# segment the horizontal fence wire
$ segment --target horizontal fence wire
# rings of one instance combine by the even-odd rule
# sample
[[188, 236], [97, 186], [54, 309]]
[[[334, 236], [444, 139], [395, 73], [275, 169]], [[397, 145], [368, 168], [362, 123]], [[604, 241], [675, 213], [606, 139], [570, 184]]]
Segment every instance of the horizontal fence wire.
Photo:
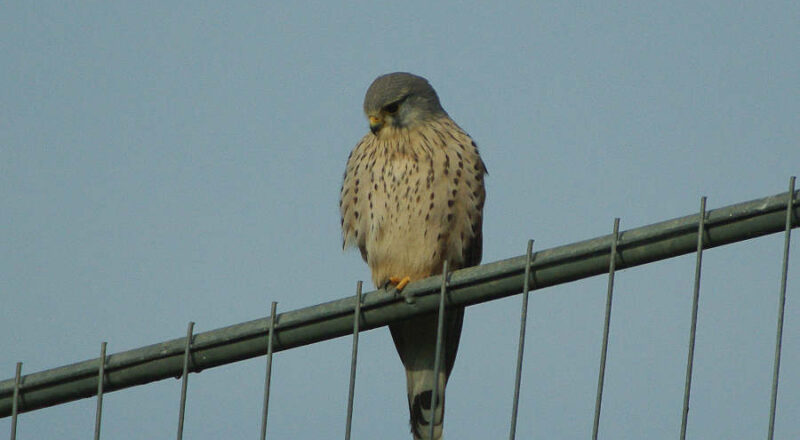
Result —
[[[349, 334], [353, 331], [355, 298], [350, 294], [346, 298], [283, 313], [277, 316], [259, 319], [106, 356], [104, 367], [104, 392], [110, 392], [163, 379], [185, 376], [186, 347], [191, 347], [191, 363], [186, 363], [187, 372], [195, 372], [263, 355], [267, 352], [268, 339], [273, 341], [273, 351], [277, 352]], [[0, 381], [0, 418], [45, 407], [94, 396], [97, 392], [99, 358]], [[786, 225], [786, 216], [800, 217], [800, 202], [793, 191], [708, 211], [705, 219], [706, 249], [783, 231]], [[616, 239], [616, 271], [697, 251], [698, 222], [704, 221], [701, 215], [695, 214], [621, 232]], [[529, 267], [532, 290], [540, 289], [608, 272], [613, 236], [605, 236], [536, 252]], [[524, 284], [526, 255], [451, 272], [447, 283], [448, 303], [452, 306], [468, 306], [520, 293]], [[438, 309], [441, 275], [406, 285], [405, 293], [415, 298], [414, 307], [409, 306], [402, 297], [382, 289], [364, 294], [361, 303], [362, 332], [414, 316], [433, 313]], [[273, 339], [268, 338], [270, 322], [275, 322]]]

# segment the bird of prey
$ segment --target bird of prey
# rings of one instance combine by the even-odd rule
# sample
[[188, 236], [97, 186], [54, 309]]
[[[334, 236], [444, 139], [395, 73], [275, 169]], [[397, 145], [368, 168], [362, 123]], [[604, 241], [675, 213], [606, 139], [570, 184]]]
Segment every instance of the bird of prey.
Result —
[[[482, 255], [482, 220], [485, 197], [484, 176], [487, 172], [475, 142], [445, 112], [435, 91], [426, 79], [409, 73], [398, 72], [379, 76], [367, 90], [363, 107], [371, 128], [350, 153], [341, 190], [340, 207], [343, 247], [357, 246], [371, 271], [372, 279], [377, 289], [394, 285], [398, 292], [409, 282], [440, 274], [445, 260], [451, 270], [478, 265]], [[411, 431], [414, 439], [429, 439], [430, 423], [434, 424], [434, 439], [441, 439], [444, 413], [444, 390], [455, 360], [464, 316], [463, 306], [446, 313], [445, 330], [444, 365], [438, 379], [437, 402], [432, 409], [432, 398], [437, 320], [436, 314], [416, 317], [389, 325], [391, 334], [406, 372]]]

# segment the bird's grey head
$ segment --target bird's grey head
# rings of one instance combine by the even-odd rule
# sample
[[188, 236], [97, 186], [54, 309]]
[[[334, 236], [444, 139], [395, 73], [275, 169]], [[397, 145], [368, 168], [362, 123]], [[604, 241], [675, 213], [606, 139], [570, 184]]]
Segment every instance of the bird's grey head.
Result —
[[417, 124], [446, 114], [441, 105], [435, 91], [425, 78], [405, 72], [397, 72], [383, 75], [375, 79], [367, 91], [364, 102], [364, 111], [369, 121], [371, 131], [377, 135], [383, 127], [404, 128], [410, 128]]

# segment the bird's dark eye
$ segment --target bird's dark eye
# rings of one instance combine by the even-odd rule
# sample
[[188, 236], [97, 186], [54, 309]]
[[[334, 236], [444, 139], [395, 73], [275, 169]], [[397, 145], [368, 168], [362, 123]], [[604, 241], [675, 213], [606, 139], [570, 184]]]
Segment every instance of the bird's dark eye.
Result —
[[384, 107], [384, 111], [388, 113], [392, 114], [397, 112], [399, 108], [400, 103], [399, 101], [397, 102], [391, 103]]

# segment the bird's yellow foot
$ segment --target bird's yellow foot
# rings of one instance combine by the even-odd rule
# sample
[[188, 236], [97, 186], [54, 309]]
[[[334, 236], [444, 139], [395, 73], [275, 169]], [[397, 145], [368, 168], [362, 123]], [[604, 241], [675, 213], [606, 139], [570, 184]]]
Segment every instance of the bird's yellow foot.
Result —
[[410, 277], [406, 276], [402, 278], [398, 277], [394, 276], [396, 277], [390, 277], [389, 279], [389, 283], [395, 285], [396, 291], [401, 292], [404, 288], [410, 281]]
[[415, 302], [413, 295], [402, 291], [410, 281], [410, 276], [398, 277], [394, 277], [390, 277], [386, 285], [386, 288], [390, 284], [395, 286], [396, 292], [403, 296], [405, 300], [409, 305]]

